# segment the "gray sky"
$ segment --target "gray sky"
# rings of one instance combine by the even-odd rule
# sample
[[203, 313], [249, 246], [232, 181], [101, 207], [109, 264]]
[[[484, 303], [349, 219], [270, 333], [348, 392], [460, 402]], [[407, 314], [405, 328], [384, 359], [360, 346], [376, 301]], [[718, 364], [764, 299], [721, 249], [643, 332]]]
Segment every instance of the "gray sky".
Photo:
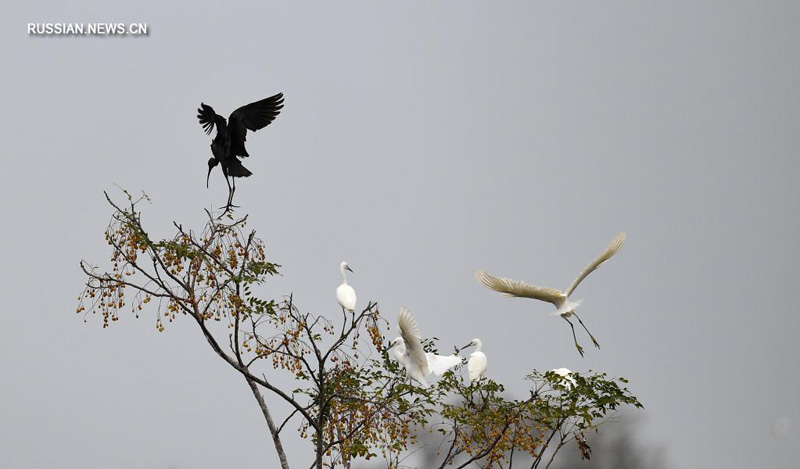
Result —
[[[262, 290], [265, 297], [293, 293], [303, 310], [334, 313], [339, 261], [348, 260], [361, 305], [376, 299], [391, 319], [403, 304], [414, 313], [424, 334], [438, 336], [444, 348], [480, 336], [489, 359], [489, 375], [521, 393], [521, 376], [532, 369], [600, 370], [631, 379], [630, 388], [645, 405], [641, 441], [664, 447], [671, 467], [796, 467], [800, 412], [797, 339], [800, 323], [793, 304], [781, 304], [797, 289], [800, 242], [798, 171], [800, 96], [800, 7], [791, 2], [480, 2], [405, 2], [385, 3], [264, 2], [260, 5], [137, 2], [125, 8], [101, 2], [25, 2], [5, 12], [2, 19], [2, 114], [4, 228], [0, 232], [5, 313], [0, 338], [4, 377], [0, 382], [0, 460], [8, 467], [205, 468], [262, 464], [274, 458], [260, 414], [244, 382], [214, 356], [191, 323], [182, 320], [157, 334], [152, 311], [137, 320], [127, 314], [108, 331], [95, 316], [86, 323], [73, 312], [82, 282], [78, 259], [103, 262], [109, 257], [102, 235], [110, 214], [101, 191], [146, 190], [153, 199], [144, 219], [156, 235], [170, 235], [171, 219], [199, 227], [204, 208], [223, 203], [227, 190], [218, 172], [204, 188], [209, 142], [194, 117], [201, 100], [227, 116], [235, 107], [283, 91], [287, 107], [270, 127], [247, 140], [253, 177], [240, 182], [236, 197], [285, 274]], [[622, 229], [629, 234], [623, 250], [580, 285], [581, 316], [604, 347], [578, 356], [564, 321], [549, 316], [551, 305], [504, 298], [479, 286], [472, 276], [476, 268], [562, 289]], [[102, 22], [147, 22], [149, 37], [28, 37], [27, 22]], [[776, 438], [771, 431], [776, 418], [789, 419], [789, 433]], [[306, 464], [295, 449], [289, 462]]]

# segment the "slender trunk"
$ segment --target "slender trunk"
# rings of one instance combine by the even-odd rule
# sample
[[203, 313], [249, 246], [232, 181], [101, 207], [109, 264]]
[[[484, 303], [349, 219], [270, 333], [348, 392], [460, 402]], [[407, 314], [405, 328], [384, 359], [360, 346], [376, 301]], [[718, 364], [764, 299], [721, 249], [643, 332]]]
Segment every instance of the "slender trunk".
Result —
[[317, 401], [318, 412], [318, 416], [316, 424], [317, 441], [316, 442], [316, 469], [323, 469], [323, 460], [322, 462], [324, 447], [324, 423], [325, 409], [323, 408], [325, 401], [324, 388], [325, 390], [325, 379], [323, 367], [323, 364], [320, 359], [319, 381], [318, 402]]
[[322, 430], [321, 428], [317, 430], [316, 454], [316, 469], [323, 469], [323, 463], [322, 459], [323, 453], [323, 439]]
[[255, 382], [246, 378], [246, 380], [252, 391], [261, 409], [267, 423], [270, 433], [272, 437], [274, 446], [278, 455], [282, 469], [289, 469], [289, 465], [279, 435], [277, 427], [276, 427], [262, 395], [258, 389]]

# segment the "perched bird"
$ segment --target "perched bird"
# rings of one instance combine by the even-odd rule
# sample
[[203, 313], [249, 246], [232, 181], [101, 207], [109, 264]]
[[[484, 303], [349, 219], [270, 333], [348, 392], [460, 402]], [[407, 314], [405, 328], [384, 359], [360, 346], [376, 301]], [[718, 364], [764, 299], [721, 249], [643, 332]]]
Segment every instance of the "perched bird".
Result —
[[575, 380], [571, 375], [572, 374], [571, 370], [562, 367], [562, 368], [553, 369], [549, 371], [562, 377], [562, 383], [569, 389], [577, 384]]
[[426, 359], [424, 368], [420, 365], [415, 366], [409, 353], [409, 350], [403, 338], [402, 337], [398, 337], [393, 340], [390, 343], [389, 349], [392, 350], [395, 360], [399, 362], [406, 371], [406, 373], [410, 379], [417, 381], [421, 387], [427, 389], [428, 385], [425, 377], [430, 374], [430, 369], [427, 365], [427, 357]]
[[461, 349], [462, 349], [475, 345], [475, 350], [470, 355], [467, 365], [468, 373], [470, 381], [470, 384], [482, 378], [487, 370], [488, 364], [486, 355], [481, 351], [482, 345], [482, 340], [475, 338], [468, 344]]
[[421, 337], [419, 328], [415, 320], [408, 310], [402, 307], [398, 317], [398, 325], [401, 336], [392, 341], [390, 348], [394, 348], [394, 353], [397, 360], [405, 369], [408, 377], [419, 383], [422, 388], [428, 388], [426, 378], [431, 372], [426, 355], [421, 344]]
[[424, 351], [421, 344], [421, 337], [417, 323], [406, 308], [402, 308], [398, 317], [398, 324], [401, 335], [391, 342], [389, 349], [393, 349], [395, 358], [406, 370], [407, 376], [416, 381], [424, 388], [428, 387], [426, 379], [431, 373], [441, 376], [448, 370], [461, 363], [461, 357], [454, 355], [444, 356]]
[[336, 290], [336, 295], [338, 302], [343, 309], [354, 313], [356, 306], [356, 294], [353, 288], [349, 285], [348, 285], [345, 271], [354, 272], [344, 260], [340, 265], [340, 271], [343, 277], [343, 282]]
[[438, 376], [442, 376], [445, 372], [454, 367], [462, 362], [462, 358], [455, 355], [443, 356], [427, 352], [424, 354], [427, 362], [427, 375], [422, 376], [426, 369], [423, 368], [418, 371], [414, 368], [409, 355], [408, 348], [403, 338], [400, 336], [391, 341], [389, 348], [393, 351], [395, 359], [403, 366], [409, 376], [419, 383], [423, 388], [427, 388], [427, 383], [426, 378], [432, 373]]
[[575, 313], [575, 309], [580, 305], [583, 300], [570, 301], [569, 296], [585, 277], [614, 255], [622, 246], [625, 240], [625, 232], [620, 232], [602, 254], [584, 269], [567, 290], [563, 292], [552, 288], [534, 286], [521, 281], [516, 281], [511, 279], [495, 277], [483, 271], [475, 272], [475, 278], [488, 288], [500, 292], [509, 297], [526, 297], [549, 302], [555, 305], [558, 310], [553, 315], [559, 315], [569, 323], [576, 347], [581, 355], [585, 355], [583, 349], [578, 343], [575, 333], [573, 324], [568, 318], [573, 315], [577, 318], [582, 327], [586, 330], [595, 346], [599, 348], [598, 342]]
[[216, 166], [220, 165], [229, 189], [228, 199], [225, 207], [227, 211], [233, 206], [232, 202], [235, 189], [235, 178], [242, 177], [249, 177], [253, 173], [243, 166], [238, 157], [249, 157], [245, 144], [247, 130], [256, 131], [268, 126], [277, 116], [283, 107], [283, 97], [282, 92], [268, 98], [245, 105], [233, 111], [227, 120], [216, 113], [212, 107], [202, 103], [198, 111], [198, 119], [206, 133], [210, 135], [212, 131], [216, 126], [217, 133], [211, 144], [213, 157], [208, 160], [207, 188], [212, 169]]

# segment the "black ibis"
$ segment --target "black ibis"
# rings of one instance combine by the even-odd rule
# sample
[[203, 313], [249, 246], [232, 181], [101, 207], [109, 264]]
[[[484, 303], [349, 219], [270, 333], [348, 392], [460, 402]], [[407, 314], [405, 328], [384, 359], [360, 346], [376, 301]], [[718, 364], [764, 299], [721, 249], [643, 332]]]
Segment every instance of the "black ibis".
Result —
[[245, 146], [247, 130], [256, 131], [268, 126], [278, 115], [283, 107], [283, 94], [279, 93], [273, 96], [242, 106], [231, 113], [227, 121], [221, 116], [216, 113], [212, 107], [202, 103], [197, 116], [206, 133], [210, 135], [216, 125], [217, 133], [211, 144], [212, 156], [208, 161], [207, 188], [212, 169], [216, 166], [220, 165], [229, 189], [228, 199], [225, 207], [226, 211], [233, 207], [232, 201], [235, 190], [235, 178], [252, 176], [252, 172], [243, 166], [239, 158], [249, 156]]

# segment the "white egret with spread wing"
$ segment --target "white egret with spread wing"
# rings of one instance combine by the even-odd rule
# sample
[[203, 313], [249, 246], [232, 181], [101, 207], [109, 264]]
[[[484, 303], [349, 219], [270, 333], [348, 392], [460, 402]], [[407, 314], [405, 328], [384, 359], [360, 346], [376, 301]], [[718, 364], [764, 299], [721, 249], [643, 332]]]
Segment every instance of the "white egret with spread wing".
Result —
[[432, 373], [440, 376], [453, 367], [461, 363], [461, 358], [455, 355], [445, 356], [424, 352], [421, 342], [421, 335], [416, 321], [406, 308], [402, 308], [398, 317], [398, 325], [401, 335], [392, 341], [390, 347], [393, 351], [395, 358], [405, 369], [408, 377], [419, 383], [422, 388], [428, 388], [426, 377]]
[[500, 292], [507, 296], [514, 297], [525, 297], [553, 303], [558, 310], [553, 315], [559, 315], [568, 322], [572, 330], [575, 345], [581, 355], [585, 355], [583, 349], [578, 343], [573, 324], [568, 318], [573, 315], [577, 318], [582, 327], [586, 330], [595, 346], [599, 348], [598, 342], [575, 313], [575, 309], [580, 305], [583, 300], [570, 301], [569, 297], [584, 278], [615, 254], [622, 246], [625, 240], [625, 232], [618, 234], [608, 247], [592, 262], [583, 270], [566, 291], [562, 292], [553, 288], [533, 286], [527, 283], [506, 278], [495, 277], [483, 271], [476, 272], [475, 278], [488, 288]]

